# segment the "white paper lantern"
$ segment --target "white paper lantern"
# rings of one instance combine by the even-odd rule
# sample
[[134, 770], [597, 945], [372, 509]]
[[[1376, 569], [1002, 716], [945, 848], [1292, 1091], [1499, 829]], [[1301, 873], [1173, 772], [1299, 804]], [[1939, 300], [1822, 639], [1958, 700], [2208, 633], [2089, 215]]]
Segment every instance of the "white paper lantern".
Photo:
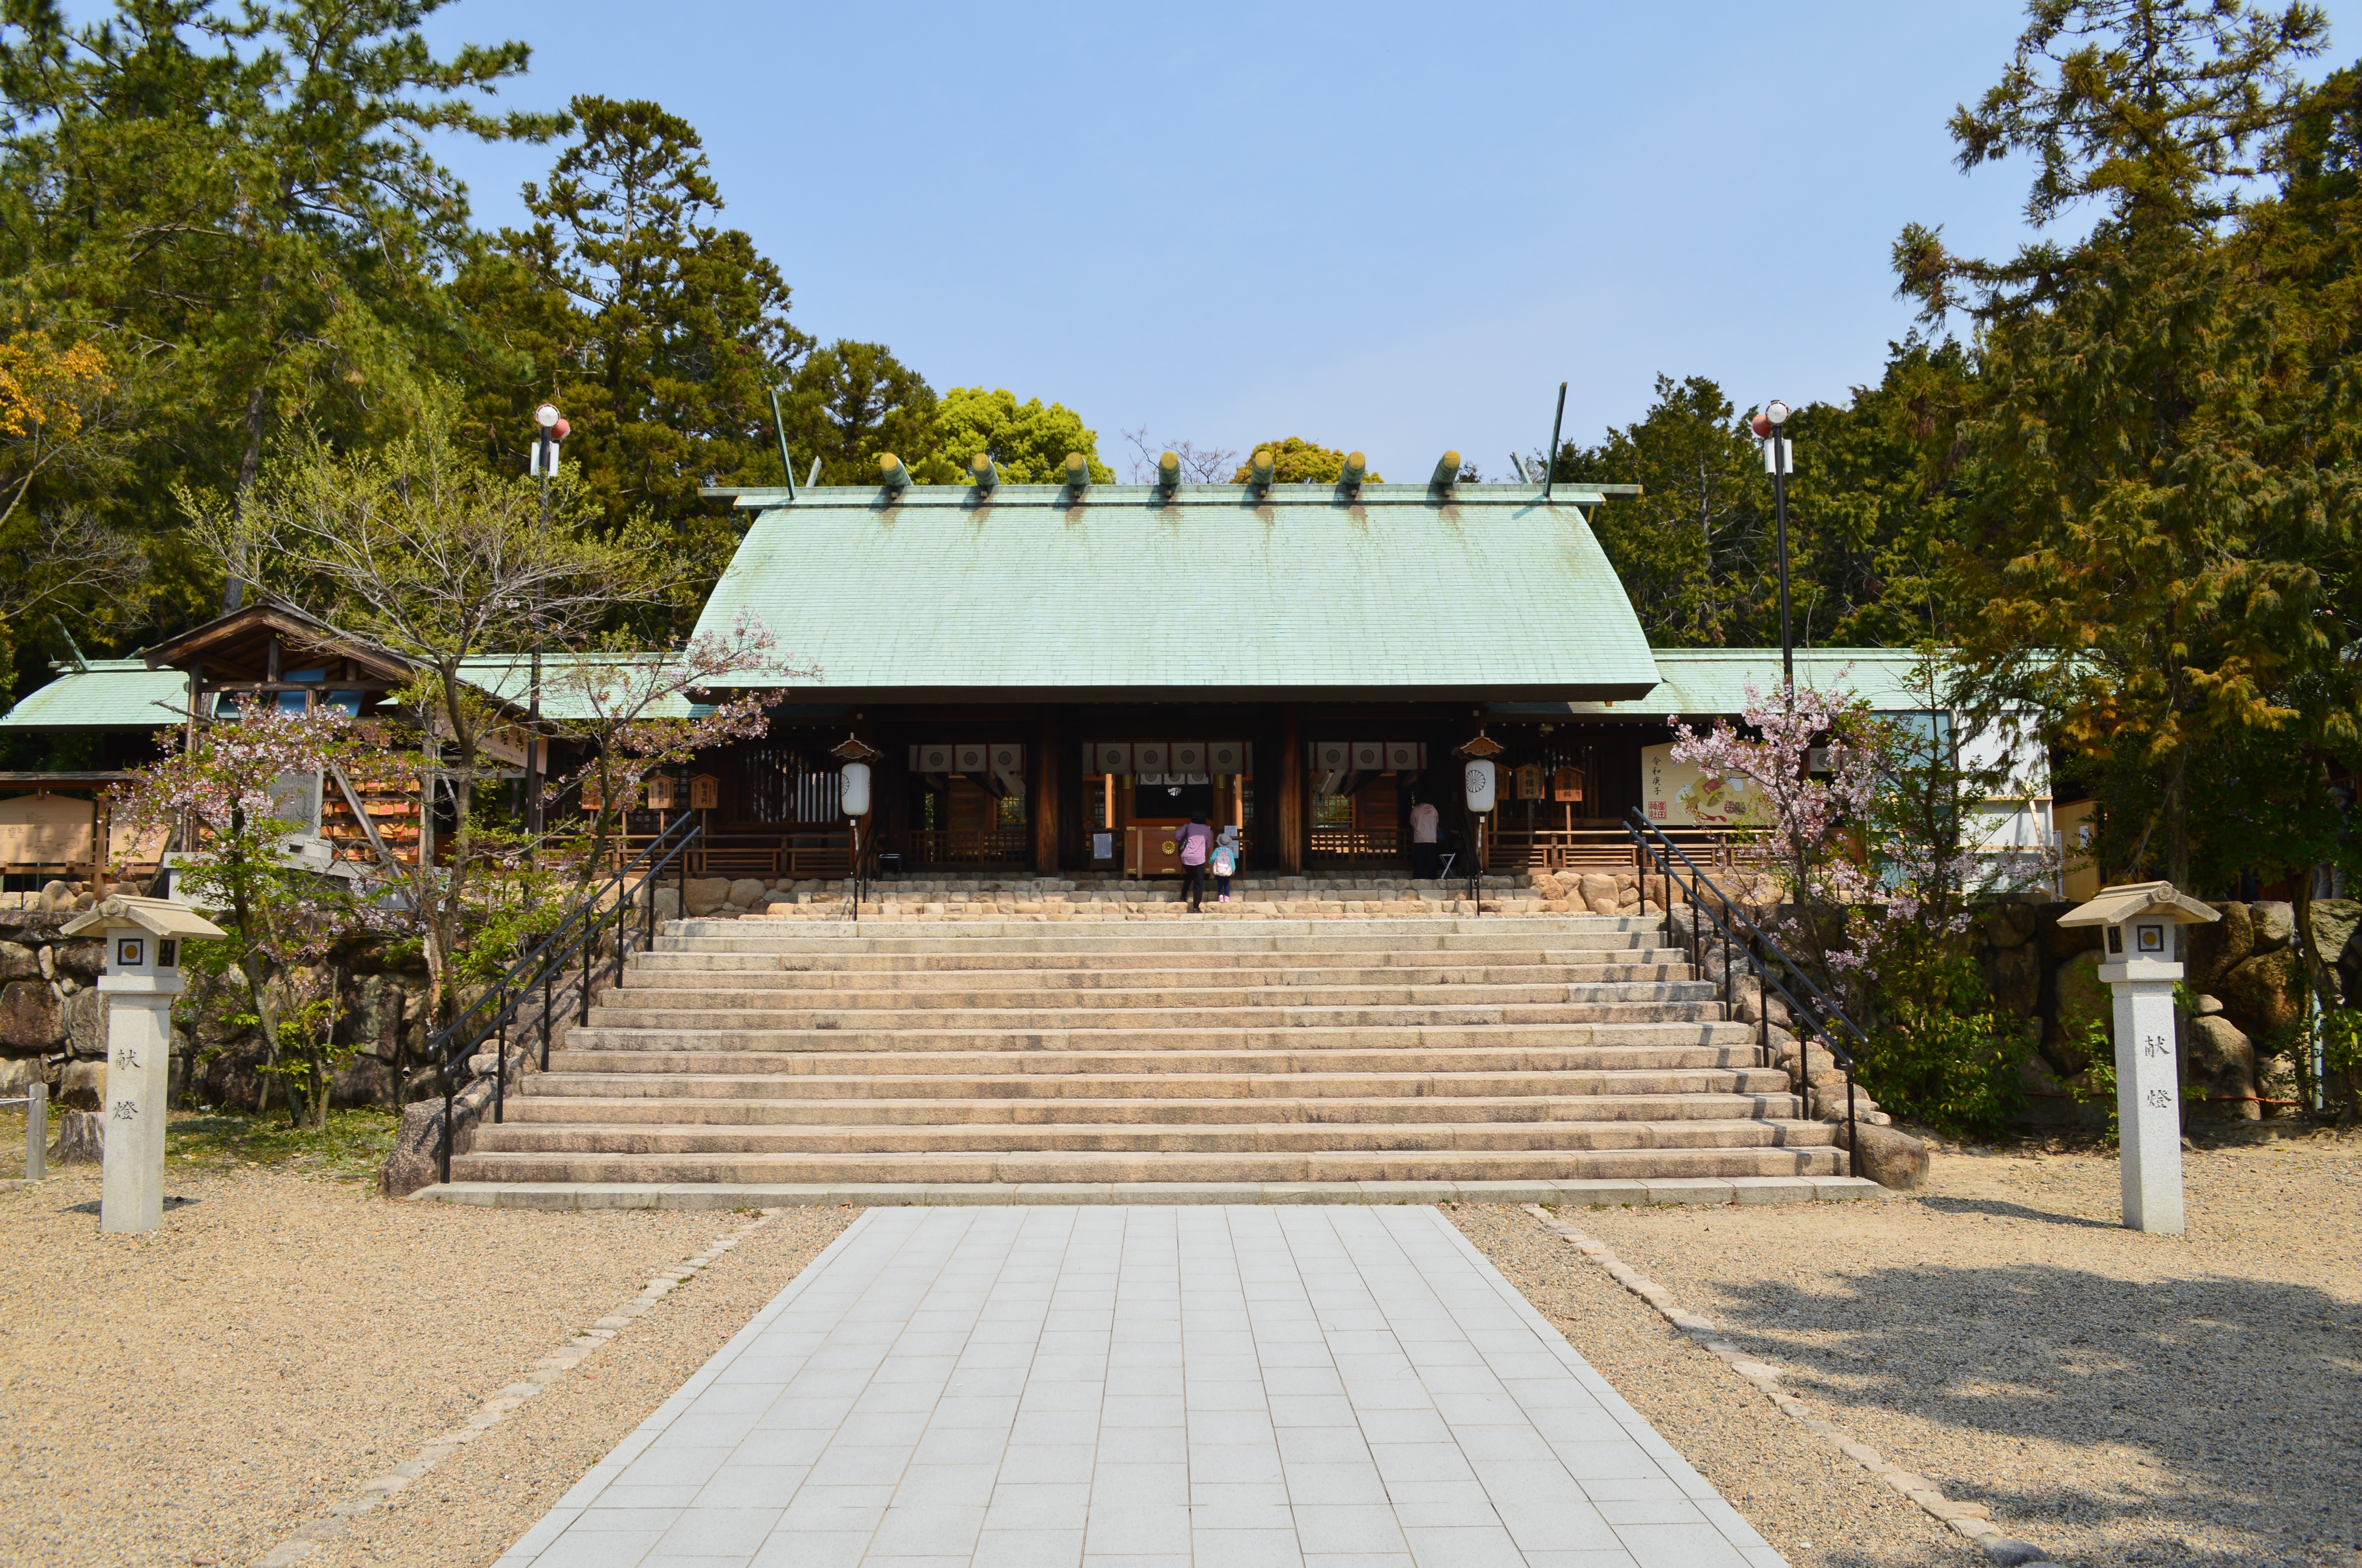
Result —
[[1466, 762], [1463, 775], [1466, 804], [1469, 811], [1482, 814], [1493, 812], [1496, 803], [1496, 767], [1490, 759], [1477, 758]]
[[866, 762], [852, 761], [844, 764], [841, 773], [841, 810], [847, 818], [855, 818], [867, 814], [870, 810], [870, 767]]

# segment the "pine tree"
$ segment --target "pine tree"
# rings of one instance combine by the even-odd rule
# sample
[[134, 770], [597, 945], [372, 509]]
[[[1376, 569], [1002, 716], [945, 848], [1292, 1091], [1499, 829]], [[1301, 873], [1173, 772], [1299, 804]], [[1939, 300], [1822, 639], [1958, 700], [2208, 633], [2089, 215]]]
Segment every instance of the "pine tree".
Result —
[[469, 418], [495, 469], [523, 471], [536, 403], [554, 401], [571, 426], [563, 451], [613, 533], [645, 513], [716, 577], [735, 537], [727, 519], [698, 498], [701, 485], [780, 482], [768, 395], [809, 349], [809, 339], [789, 324], [789, 287], [745, 234], [709, 221], [724, 204], [693, 127], [653, 103], [578, 95], [568, 106], [569, 138], [545, 183], [527, 184], [523, 194], [535, 223], [524, 231], [505, 230], [458, 286], [480, 337], [470, 377]]
[[2179, 884], [2192, 875], [2192, 772], [2260, 732], [2305, 722], [2294, 701], [2309, 672], [2338, 662], [2340, 634], [2323, 623], [2323, 551], [2350, 549], [2355, 509], [2342, 477], [2323, 471], [2300, 338], [2281, 291], [2221, 236], [2261, 145], [2288, 127], [2302, 100], [2292, 66], [2318, 48], [2325, 24], [2309, 6], [2271, 12], [2229, 0], [2040, 0], [2002, 83], [1952, 122], [1963, 168], [2018, 152], [2038, 165], [2028, 215], [2046, 222], [2085, 202], [2103, 209], [2089, 238], [2071, 246], [2040, 243], [2001, 263], [1951, 257], [1933, 229], [1907, 228], [1895, 248], [1904, 287], [1935, 315], [1963, 306], [1982, 324], [1982, 405], [1960, 425], [1969, 590], [1981, 603], [1964, 637], [1987, 692], [2036, 697], [2057, 715], [2059, 738], [2116, 787], [2101, 859], [2110, 868], [2156, 865]]

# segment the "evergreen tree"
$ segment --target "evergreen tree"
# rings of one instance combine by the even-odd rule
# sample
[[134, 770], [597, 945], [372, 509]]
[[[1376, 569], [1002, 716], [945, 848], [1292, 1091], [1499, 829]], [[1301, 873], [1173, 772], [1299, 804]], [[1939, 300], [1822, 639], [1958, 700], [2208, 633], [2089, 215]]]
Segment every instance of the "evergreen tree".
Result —
[[789, 388], [789, 446], [800, 461], [810, 456], [820, 458], [822, 484], [870, 484], [877, 480], [877, 458], [889, 452], [900, 458], [918, 483], [948, 483], [965, 478], [964, 469], [937, 450], [936, 424], [939, 398], [922, 376], [899, 361], [885, 345], [839, 340], [809, 355], [794, 374]]
[[1777, 640], [1776, 566], [1770, 549], [1771, 487], [1758, 442], [1716, 381], [1697, 375], [1677, 382], [1661, 374], [1655, 381], [1656, 401], [1639, 422], [1606, 432], [1599, 446], [1586, 449], [1567, 442], [1554, 458], [1555, 477], [1562, 481], [1640, 484], [1642, 495], [1601, 508], [1593, 519], [1595, 532], [1628, 591], [1651, 644], [1662, 646], [1760, 643], [1768, 607], [1771, 640]]
[[2304, 101], [2292, 67], [2318, 48], [2326, 25], [2310, 6], [2273, 12], [2229, 0], [2040, 0], [2000, 85], [1952, 122], [1962, 168], [2020, 152], [2038, 165], [2028, 215], [2042, 223], [2088, 201], [2103, 209], [2089, 238], [2070, 246], [2043, 242], [1999, 263], [1950, 256], [1933, 229], [1907, 228], [1895, 249], [1904, 285], [1932, 315], [1964, 306], [1982, 323], [1982, 405], [1961, 425], [1965, 571], [1980, 608], [1964, 631], [1986, 692], [2036, 697], [2058, 716], [2059, 738], [2117, 785], [2100, 857], [2108, 869], [2154, 866], [2184, 885], [2193, 871], [2192, 778], [2209, 757], [2246, 747], [2255, 734], [2308, 722], [2293, 699], [2345, 662], [2346, 632], [2329, 608], [2323, 562], [2351, 553], [2356, 518], [2349, 478], [2352, 408], [2331, 409], [2309, 390], [2300, 312], [2221, 235], [2262, 144], [2290, 128]]
[[[438, 59], [420, 30], [445, 0], [119, 0], [105, 18], [71, 23], [56, 0], [10, 0], [0, 53], [0, 270], [14, 314], [96, 346], [112, 365], [141, 367], [138, 477], [82, 498], [149, 524], [156, 509], [135, 504], [184, 481], [245, 491], [280, 432], [303, 425], [337, 440], [376, 440], [410, 398], [419, 362], [447, 351], [453, 322], [438, 279], [474, 245], [464, 191], [425, 151], [436, 135], [535, 138], [553, 128], [546, 116], [484, 114], [472, 102], [524, 70], [524, 45], [469, 46]], [[185, 602], [161, 610], [167, 618], [211, 608]]]
[[563, 452], [613, 533], [641, 512], [656, 519], [711, 580], [724, 565], [735, 534], [697, 494], [703, 484], [778, 483], [781, 478], [767, 396], [805, 353], [810, 341], [789, 323], [789, 288], [747, 235], [708, 221], [723, 204], [694, 128], [654, 103], [578, 95], [568, 108], [572, 135], [545, 184], [526, 184], [524, 199], [535, 222], [524, 231], [502, 230], [496, 247], [460, 281], [479, 336], [469, 414], [491, 465], [522, 472], [532, 433], [531, 409], [545, 398], [559, 406], [571, 426]]

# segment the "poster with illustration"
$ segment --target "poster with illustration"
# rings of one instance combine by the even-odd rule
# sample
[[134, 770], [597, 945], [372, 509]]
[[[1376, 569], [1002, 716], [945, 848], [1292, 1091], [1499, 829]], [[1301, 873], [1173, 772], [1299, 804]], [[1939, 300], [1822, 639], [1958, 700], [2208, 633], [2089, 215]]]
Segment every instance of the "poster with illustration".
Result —
[[1695, 763], [1674, 761], [1671, 743], [1642, 748], [1643, 813], [1651, 823], [1661, 826], [1729, 827], [1753, 825], [1760, 796], [1744, 778], [1706, 779]]

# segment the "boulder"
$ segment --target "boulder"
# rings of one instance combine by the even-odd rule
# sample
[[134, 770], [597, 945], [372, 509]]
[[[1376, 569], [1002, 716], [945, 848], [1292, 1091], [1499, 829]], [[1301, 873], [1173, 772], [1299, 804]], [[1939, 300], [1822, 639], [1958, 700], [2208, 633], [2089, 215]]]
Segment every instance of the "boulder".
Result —
[[727, 900], [730, 890], [729, 879], [715, 878], [691, 878], [685, 884], [688, 911], [692, 916], [701, 916], [711, 912]]
[[2040, 949], [2030, 942], [2030, 937], [2012, 945], [1992, 949], [1984, 963], [1985, 979], [1997, 1004], [2012, 1016], [2022, 1019], [2034, 1018], [2039, 1010], [2043, 975]]
[[365, 1052], [392, 1061], [401, 1048], [403, 1014], [410, 994], [396, 977], [381, 973], [363, 976], [351, 989], [349, 1009], [339, 1025], [339, 1034], [346, 1042], [357, 1044]]
[[100, 975], [105, 960], [104, 944], [95, 938], [58, 943], [51, 950], [54, 966], [58, 973], [94, 981]]
[[[1853, 1127], [1853, 1175], [1865, 1176], [1886, 1187], [1903, 1191], [1923, 1186], [1930, 1169], [1930, 1157], [1925, 1143], [1893, 1128], [1861, 1121]], [[1846, 1136], [1840, 1123], [1840, 1141]]]
[[97, 1059], [107, 1055], [107, 1026], [104, 995], [95, 989], [83, 989], [67, 998], [63, 1006], [64, 1033], [68, 1050], [74, 1057]]
[[17, 943], [0, 941], [0, 982], [37, 978], [41, 975], [38, 955], [35, 949]]
[[2262, 1108], [2257, 1101], [2256, 1054], [2251, 1041], [2225, 1017], [2212, 1014], [2188, 1020], [2182, 1035], [2188, 1081], [2202, 1088], [2208, 1097], [2203, 1114], [2242, 1120], [2259, 1120]]
[[2246, 903], [2232, 902], [2213, 906], [2222, 912], [2220, 921], [2183, 928], [2186, 985], [2194, 991], [2213, 991], [2227, 970], [2250, 955], [2255, 950], [2254, 927]]
[[2103, 955], [2095, 950], [2078, 954], [2058, 966], [2053, 975], [2054, 1011], [2044, 1053], [2065, 1077], [2079, 1074], [2089, 1065], [2082, 1041], [2087, 1024], [2094, 1019], [2106, 1025], [2113, 1021], [2113, 997], [2110, 988], [2096, 977]]
[[2036, 1125], [2081, 1124], [2094, 1121], [2094, 1114], [2076, 1101], [2065, 1082], [2057, 1075], [2041, 1054], [2032, 1054], [2020, 1063], [2020, 1083], [2027, 1098], [2022, 1121]]
[[2041, 911], [2034, 905], [2015, 902], [2001, 902], [1989, 907], [1980, 916], [1979, 925], [1985, 941], [1995, 950], [2009, 950], [2025, 946], [2040, 930]]
[[103, 1106], [105, 1085], [105, 1065], [103, 1061], [79, 1060], [67, 1063], [61, 1076], [56, 1098], [60, 1104], [80, 1110], [95, 1110]]
[[2362, 948], [2353, 941], [2357, 926], [2362, 926], [2362, 902], [2345, 899], [2316, 900], [2312, 907], [2313, 943], [2333, 985], [2338, 987], [2341, 1000], [2350, 994], [2344, 989], [2343, 980], [2356, 960], [2362, 957]]
[[73, 904], [75, 894], [72, 885], [61, 880], [51, 880], [44, 885], [38, 897], [37, 908], [45, 912], [70, 910]]
[[657, 918], [660, 922], [679, 918], [681, 911], [681, 900], [679, 889], [668, 885], [657, 888], [655, 894]]
[[1617, 912], [1620, 903], [1617, 879], [1613, 875], [1602, 873], [1588, 873], [1582, 876], [1579, 882], [1580, 897], [1594, 913], [1612, 915]]
[[43, 1080], [42, 1061], [37, 1056], [0, 1058], [0, 1097], [22, 1097], [32, 1084]]
[[398, 1085], [392, 1062], [379, 1055], [364, 1052], [352, 1056], [334, 1074], [330, 1090], [331, 1106], [345, 1108], [365, 1105], [392, 1105], [396, 1103]]
[[69, 1110], [59, 1118], [58, 1143], [50, 1157], [54, 1164], [100, 1164], [104, 1159], [104, 1121], [95, 1111]]
[[[2065, 926], [2052, 919], [2042, 927], [2041, 940], [2047, 962], [2054, 968], [2083, 952], [2099, 950], [2103, 944], [2100, 928], [2089, 926]], [[2046, 912], [2061, 912], [2073, 906], [2051, 905]]]
[[2257, 954], [2266, 954], [2291, 945], [2295, 935], [2294, 905], [2280, 901], [2265, 901], [2250, 905], [2250, 915], [2254, 927], [2254, 951]]
[[2227, 969], [2210, 990], [2223, 1000], [2225, 1016], [2251, 1039], [2270, 1036], [2298, 1027], [2304, 1010], [2301, 957], [2293, 948], [2284, 945], [2274, 951], [2258, 952]]
[[23, 1052], [52, 1049], [63, 1032], [59, 1001], [49, 985], [36, 979], [20, 979], [0, 986], [0, 1044]]
[[2221, 1014], [2224, 1010], [2223, 1004], [2219, 999], [2211, 995], [2199, 995], [2193, 1000], [2193, 1017], [2209, 1017]]
[[745, 910], [754, 909], [769, 890], [767, 884], [760, 878], [740, 878], [728, 882], [725, 901]]

